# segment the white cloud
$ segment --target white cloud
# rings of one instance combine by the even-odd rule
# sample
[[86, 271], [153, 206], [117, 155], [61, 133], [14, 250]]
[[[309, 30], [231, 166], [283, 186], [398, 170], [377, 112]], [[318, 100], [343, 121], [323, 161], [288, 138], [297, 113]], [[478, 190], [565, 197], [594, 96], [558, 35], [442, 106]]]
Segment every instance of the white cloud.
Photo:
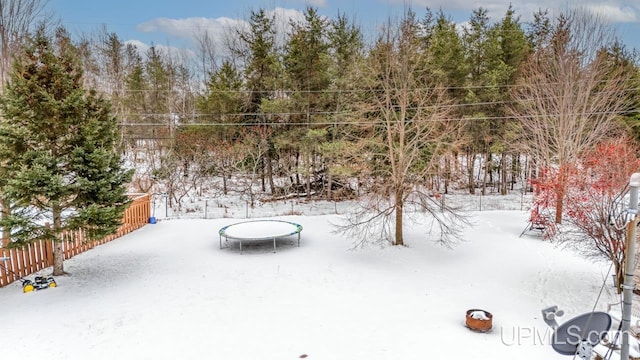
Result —
[[[138, 31], [150, 33], [158, 33], [165, 34], [169, 43], [173, 42], [174, 40], [178, 43], [187, 41], [185, 46], [194, 49], [199, 49], [199, 41], [206, 41], [206, 47], [218, 54], [223, 54], [225, 49], [225, 42], [234, 34], [236, 29], [244, 27], [247, 25], [245, 21], [226, 17], [215, 18], [195, 17], [177, 19], [163, 18], [154, 19], [141, 24], [136, 27]], [[193, 60], [197, 57], [195, 51], [189, 50], [179, 49], [175, 47], [156, 44], [156, 48], [169, 53], [174, 57], [185, 58], [191, 57]], [[144, 44], [140, 44], [138, 48], [142, 49], [144, 45], [148, 49], [148, 45]]]
[[486, 0], [481, 3], [473, 2], [466, 0], [381, 0], [384, 2], [395, 5], [407, 5], [415, 10], [419, 9], [423, 9], [427, 7], [435, 11], [439, 11], [440, 8], [445, 12], [452, 10], [473, 10], [482, 7], [489, 10], [496, 8], [502, 8], [506, 9], [511, 2], [506, 0]]
[[[220, 56], [228, 55], [229, 44], [237, 44], [237, 30], [248, 29], [248, 24], [246, 20], [223, 17], [217, 18], [192, 17], [180, 19], [160, 18], [154, 19], [141, 24], [136, 27], [138, 31], [149, 33], [157, 33], [166, 35], [167, 43], [181, 43], [192, 50], [154, 43], [157, 50], [170, 55], [175, 59], [183, 61], [193, 60], [199, 57], [196, 53], [200, 48], [199, 43], [206, 47], [207, 52], [211, 51]], [[267, 16], [275, 16], [276, 41], [279, 46], [283, 45], [287, 35], [291, 29], [291, 23], [304, 21], [304, 13], [299, 10], [276, 7], [266, 11]], [[138, 40], [131, 40], [126, 42], [136, 46], [143, 58], [150, 45]], [[314, 3], [324, 3], [324, 0], [315, 0]]]
[[455, 28], [457, 33], [460, 35], [464, 34], [464, 32], [465, 30], [470, 28], [470, 22], [468, 21], [463, 21], [465, 22], [456, 23]]
[[289, 32], [291, 28], [290, 23], [293, 22], [299, 22], [304, 21], [304, 14], [301, 10], [281, 8], [278, 7], [273, 10], [268, 11], [267, 14], [270, 16], [275, 16], [275, 26], [279, 36], [283, 36]]
[[[154, 44], [155, 49], [163, 54], [167, 54], [176, 59], [181, 59], [183, 60], [191, 58], [196, 54], [192, 50], [179, 48], [160, 44]], [[150, 45], [138, 40], [129, 40], [125, 43], [135, 46], [142, 57], [145, 57], [147, 52], [151, 46]]]
[[206, 31], [210, 33], [223, 34], [227, 29], [242, 25], [243, 21], [226, 17], [216, 18], [193, 17], [189, 18], [178, 19], [162, 18], [158, 18], [141, 24], [137, 26], [137, 30], [143, 32], [161, 32], [179, 38], [191, 39], [198, 34]]
[[569, 4], [555, 0], [546, 0], [513, 2], [513, 0], [488, 0], [481, 3], [473, 2], [466, 0], [383, 0], [383, 2], [396, 5], [408, 4], [416, 10], [428, 7], [437, 12], [440, 8], [446, 13], [450, 11], [466, 11], [471, 17], [471, 11], [481, 7], [487, 9], [490, 17], [494, 20], [501, 19], [510, 5], [522, 19], [526, 21], [531, 19], [534, 13], [541, 9], [547, 9], [552, 16], [563, 10], [573, 7], [583, 8], [596, 14], [602, 16], [602, 18], [613, 23], [640, 22], [640, 7], [637, 3], [630, 0], [617, 0], [603, 1], [585, 0], [574, 2]]
[[125, 43], [135, 46], [138, 50], [138, 53], [142, 55], [143, 54], [148, 50], [150, 46], [147, 44], [141, 41], [137, 40], [129, 40]]
[[318, 7], [326, 7], [327, 5], [327, 0], [296, 0], [297, 2], [304, 3], [311, 6]]
[[636, 22], [640, 21], [640, 9], [638, 9], [628, 5], [617, 6], [608, 4], [601, 3], [596, 5], [586, 5], [586, 9], [592, 12], [597, 15], [602, 16], [602, 18], [613, 23], [623, 23]]
[[[206, 33], [210, 39], [213, 39], [214, 44], [217, 48], [222, 49], [225, 38], [235, 33], [237, 29], [246, 28], [248, 24], [246, 20], [224, 17], [216, 18], [194, 17], [180, 19], [160, 18], [151, 20], [141, 24], [136, 27], [138, 31], [150, 33], [154, 32], [166, 34], [169, 37], [194, 41], [199, 37]], [[278, 39], [282, 41], [290, 29], [290, 22], [304, 21], [304, 16], [303, 12], [299, 10], [276, 7], [272, 10], [267, 11], [267, 16], [274, 16], [276, 21], [275, 25]], [[315, 4], [325, 3], [325, 0], [314, 0]]]

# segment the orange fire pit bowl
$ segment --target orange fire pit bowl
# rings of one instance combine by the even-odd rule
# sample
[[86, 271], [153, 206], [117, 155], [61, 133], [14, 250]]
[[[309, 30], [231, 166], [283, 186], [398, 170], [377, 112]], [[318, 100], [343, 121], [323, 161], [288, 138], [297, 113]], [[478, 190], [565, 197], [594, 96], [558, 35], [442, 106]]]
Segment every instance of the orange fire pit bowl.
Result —
[[481, 332], [489, 332], [492, 328], [492, 321], [493, 315], [489, 312], [484, 310], [478, 309], [471, 309], [466, 311], [466, 326], [470, 329], [474, 331]]

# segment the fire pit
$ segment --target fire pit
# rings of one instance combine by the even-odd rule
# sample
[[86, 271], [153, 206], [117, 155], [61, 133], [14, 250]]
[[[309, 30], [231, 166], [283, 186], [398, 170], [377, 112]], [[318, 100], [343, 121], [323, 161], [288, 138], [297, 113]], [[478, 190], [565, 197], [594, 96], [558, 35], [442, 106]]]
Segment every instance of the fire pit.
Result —
[[471, 309], [466, 311], [466, 326], [471, 330], [479, 332], [489, 332], [492, 328], [492, 321], [493, 315], [489, 312], [484, 310], [478, 309]]

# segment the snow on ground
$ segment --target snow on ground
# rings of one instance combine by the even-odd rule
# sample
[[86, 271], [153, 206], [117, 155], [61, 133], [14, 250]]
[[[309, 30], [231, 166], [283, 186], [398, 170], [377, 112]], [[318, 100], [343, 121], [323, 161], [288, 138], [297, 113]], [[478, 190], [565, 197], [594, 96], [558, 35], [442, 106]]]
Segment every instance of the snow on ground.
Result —
[[[520, 211], [473, 212], [475, 226], [466, 231], [464, 243], [452, 250], [432, 244], [418, 228], [406, 230], [407, 247], [352, 249], [352, 242], [331, 233], [331, 224], [337, 221], [338, 215], [277, 217], [303, 225], [300, 248], [294, 239], [279, 242], [277, 254], [272, 252], [272, 242], [245, 244], [242, 255], [234, 242], [227, 248], [219, 249], [218, 229], [241, 220], [228, 218], [215, 219], [163, 220], [64, 262], [70, 276], [57, 277], [58, 287], [23, 295], [19, 282], [0, 289], [0, 359], [244, 359], [379, 360], [386, 359], [567, 359], [555, 353], [549, 344], [551, 333], [541, 318], [540, 309], [557, 304], [568, 313], [560, 321], [591, 310], [609, 266], [594, 264], [533, 236], [518, 237], [526, 224], [527, 214]], [[477, 334], [464, 327], [466, 310], [482, 309], [493, 313], [493, 332]], [[615, 300], [608, 290], [598, 307]]]
[[[287, 215], [315, 215], [344, 214], [354, 207], [356, 203], [352, 201], [337, 201], [315, 200], [310, 201], [304, 198], [292, 198], [287, 200], [271, 201], [257, 197], [252, 207], [249, 201], [236, 193], [231, 192], [226, 195], [220, 194], [184, 199], [181, 206], [177, 206], [175, 202], [171, 203], [165, 194], [159, 193], [152, 194], [152, 216], [161, 219], [186, 219], [190, 218], [211, 219], [227, 217], [232, 218], [251, 218]], [[462, 190], [458, 189], [451, 195], [439, 195], [439, 201], [453, 207], [469, 211], [504, 210], [526, 210], [531, 207], [532, 199], [532, 193], [523, 193], [518, 190], [505, 195], [494, 193], [486, 195], [469, 195], [466, 189]]]

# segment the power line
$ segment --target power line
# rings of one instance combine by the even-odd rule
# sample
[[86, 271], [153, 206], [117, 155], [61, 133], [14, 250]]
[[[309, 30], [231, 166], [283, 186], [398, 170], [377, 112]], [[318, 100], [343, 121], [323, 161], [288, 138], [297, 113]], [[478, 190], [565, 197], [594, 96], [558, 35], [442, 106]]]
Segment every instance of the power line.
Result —
[[[288, 122], [284, 123], [278, 122], [229, 122], [207, 123], [174, 123], [170, 124], [164, 123], [139, 123], [126, 121], [118, 123], [118, 126], [127, 127], [178, 127], [185, 126], [208, 127], [242, 127], [265, 126], [273, 127], [276, 126], [318, 126], [341, 125], [345, 126], [352, 125], [371, 125], [376, 123], [376, 118], [373, 118], [369, 121], [346, 121], [342, 120], [332, 121], [324, 121], [310, 122], [306, 121], [300, 122]], [[453, 121], [464, 122], [494, 120], [517, 120], [521, 119], [550, 118], [562, 116], [572, 117], [583, 116], [618, 115], [630, 115], [640, 113], [640, 109], [621, 112], [608, 111], [585, 113], [587, 112], [558, 114], [545, 114], [510, 116], [477, 116], [453, 118], [449, 117], [432, 119], [425, 119], [426, 122], [451, 122]], [[249, 113], [247, 116], [253, 115]]]
[[[316, 111], [305, 111], [307, 110], [297, 111], [263, 112], [230, 112], [224, 113], [220, 112], [214, 113], [191, 113], [187, 114], [173, 113], [127, 113], [126, 115], [130, 117], [161, 117], [174, 118], [187, 117], [191, 118], [210, 117], [269, 117], [310, 116], [319, 116], [340, 115], [347, 116], [356, 113], [362, 113], [364, 112], [351, 109], [339, 111], [334, 110]], [[486, 107], [504, 105], [515, 105], [522, 104], [527, 99], [513, 99], [511, 100], [492, 101], [469, 103], [449, 103], [427, 106], [416, 107], [412, 106], [401, 107], [400, 105], [392, 105], [386, 109], [401, 109], [413, 111], [428, 109], [449, 109], [469, 107]], [[573, 94], [564, 96], [551, 96], [540, 98], [535, 98], [536, 101], [544, 101], [554, 99], [570, 99], [580, 94]], [[620, 113], [622, 115], [637, 112], [633, 110], [628, 110], [620, 112], [601, 113], [604, 114], [616, 114]], [[601, 91], [590, 95], [606, 94], [611, 93], [611, 91]], [[634, 91], [639, 89], [630, 89], [624, 91]], [[367, 111], [367, 113], [373, 113], [378, 111]], [[581, 115], [590, 115], [588, 112]]]
[[[323, 89], [314, 90], [310, 89], [277, 89], [272, 88], [268, 89], [207, 89], [205, 93], [216, 94], [222, 93], [241, 94], [267, 93], [280, 95], [295, 94], [300, 93], [305, 94], [366, 93], [376, 93], [388, 91], [390, 89], [378, 88]], [[496, 85], [473, 85], [451, 86], [420, 87], [403, 89], [403, 91], [411, 92], [418, 91], [425, 91], [429, 90], [434, 91], [465, 90], [488, 89], [508, 89], [527, 88], [530, 86], [519, 84], [498, 84]], [[179, 92], [183, 89], [119, 89], [112, 92], [125, 93], [148, 92], [150, 93]], [[585, 81], [595, 88], [599, 85], [610, 83], [629, 82], [632, 80], [622, 81], [615, 79], [606, 79], [598, 81]], [[557, 82], [537, 82], [533, 85], [537, 87], [545, 86], [549, 87], [562, 85], [566, 82], [559, 81]], [[640, 85], [621, 89], [619, 91], [625, 91], [640, 90]], [[579, 81], [574, 84], [581, 84]]]
[[[225, 116], [234, 117], [250, 117], [279, 116], [316, 115], [343, 115], [355, 112], [354, 110], [349, 111], [312, 111], [314, 112], [302, 111], [274, 112], [255, 112], [201, 113], [193, 113], [187, 115], [190, 117], [221, 117]], [[483, 107], [503, 105], [520, 104], [527, 99], [513, 99], [509, 100], [502, 100], [468, 103], [457, 103], [453, 102], [436, 105], [420, 107], [403, 107], [407, 110], [418, 110], [428, 108], [444, 108]], [[127, 113], [128, 116], [151, 117], [157, 116], [160, 117], [180, 117], [180, 113]], [[570, 99], [581, 94], [571, 94], [564, 96], [535, 97], [536, 101], [544, 101], [552, 99]], [[594, 93], [588, 95], [608, 94], [640, 91], [640, 88], [633, 88], [623, 89], [619, 91], [601, 91]], [[394, 105], [390, 107], [397, 109], [402, 108], [398, 105]]]

